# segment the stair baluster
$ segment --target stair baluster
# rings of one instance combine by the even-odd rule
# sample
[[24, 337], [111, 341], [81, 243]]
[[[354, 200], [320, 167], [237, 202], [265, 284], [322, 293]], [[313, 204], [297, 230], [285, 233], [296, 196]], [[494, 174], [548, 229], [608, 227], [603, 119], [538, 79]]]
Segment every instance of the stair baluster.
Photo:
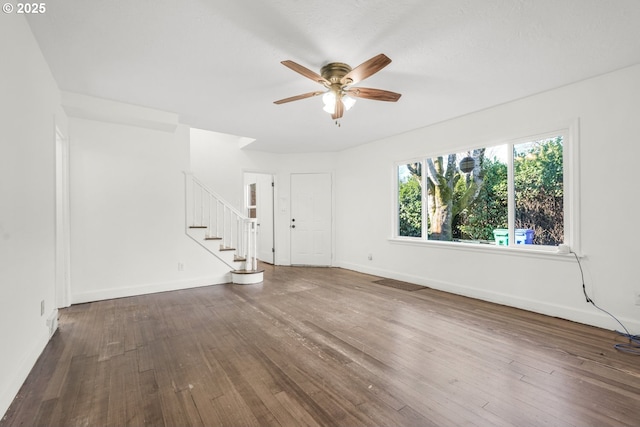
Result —
[[[257, 234], [256, 219], [249, 218], [236, 209], [191, 174], [185, 172], [185, 182], [186, 198], [185, 202], [187, 223], [186, 228], [187, 235], [226, 264], [232, 269], [232, 278], [234, 283], [257, 283], [262, 281], [262, 270], [258, 270], [257, 261]], [[231, 258], [223, 254], [232, 252]], [[220, 244], [218, 248], [214, 248], [216, 244]]]

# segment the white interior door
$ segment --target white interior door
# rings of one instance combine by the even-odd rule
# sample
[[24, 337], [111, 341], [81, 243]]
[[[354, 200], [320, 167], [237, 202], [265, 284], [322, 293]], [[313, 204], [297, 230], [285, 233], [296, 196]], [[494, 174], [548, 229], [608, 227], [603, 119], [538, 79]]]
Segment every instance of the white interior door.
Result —
[[256, 179], [257, 202], [256, 206], [257, 214], [257, 257], [262, 261], [272, 264], [274, 263], [274, 208], [273, 185], [273, 176], [268, 174], [257, 174]]
[[291, 174], [291, 217], [290, 221], [291, 233], [291, 265], [331, 266], [332, 258], [332, 195], [331, 174], [316, 173], [314, 174]]
[[246, 190], [245, 207], [247, 216], [251, 218], [255, 218], [257, 222], [257, 258], [262, 261], [273, 264], [275, 260], [274, 231], [274, 190], [273, 186], [274, 178], [272, 174], [254, 173], [248, 172], [244, 174], [244, 182]]

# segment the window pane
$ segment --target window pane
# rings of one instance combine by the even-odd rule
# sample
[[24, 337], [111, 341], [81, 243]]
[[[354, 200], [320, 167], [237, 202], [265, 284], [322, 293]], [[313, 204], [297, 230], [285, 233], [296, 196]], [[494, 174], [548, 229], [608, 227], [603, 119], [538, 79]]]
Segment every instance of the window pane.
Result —
[[455, 196], [456, 208], [454, 212], [453, 227], [454, 238], [465, 241], [471, 241], [483, 243], [494, 243], [496, 239], [496, 234], [500, 235], [500, 231], [508, 228], [508, 183], [507, 164], [506, 160], [508, 151], [507, 145], [501, 145], [479, 150], [475, 150], [471, 153], [479, 163], [478, 170], [467, 173], [463, 173], [456, 186]]
[[563, 138], [559, 136], [554, 138], [530, 142], [514, 145], [514, 177], [515, 199], [515, 243], [520, 243], [542, 245], [559, 245], [564, 241], [563, 170]]
[[398, 233], [399, 236], [413, 237], [422, 237], [422, 188], [421, 184], [422, 168], [421, 163], [411, 163], [398, 166], [398, 224], [399, 228]]
[[255, 206], [257, 205], [256, 200], [256, 194], [257, 184], [253, 183], [249, 185], [249, 205], [251, 206]]
[[507, 196], [507, 145], [482, 148], [427, 159], [428, 238], [432, 240], [459, 241], [467, 241], [490, 243], [494, 242], [494, 229], [506, 228], [508, 215]]
[[448, 155], [435, 157], [426, 159], [427, 171], [427, 194], [428, 216], [427, 220], [428, 234], [428, 239], [450, 241], [453, 235], [452, 230], [454, 187], [454, 181], [458, 178], [460, 173], [457, 164], [457, 154], [450, 154]]

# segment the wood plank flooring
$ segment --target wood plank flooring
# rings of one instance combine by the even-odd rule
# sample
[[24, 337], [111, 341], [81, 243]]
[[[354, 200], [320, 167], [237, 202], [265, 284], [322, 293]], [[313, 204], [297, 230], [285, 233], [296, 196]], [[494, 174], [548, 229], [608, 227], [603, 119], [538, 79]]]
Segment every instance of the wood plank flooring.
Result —
[[381, 278], [335, 268], [265, 267], [265, 283], [256, 285], [222, 285], [76, 305], [61, 311], [60, 326], [0, 424], [4, 426], [334, 426], [640, 426], [640, 357], [617, 352], [612, 345], [622, 340], [613, 332], [428, 289], [411, 292], [374, 283]]

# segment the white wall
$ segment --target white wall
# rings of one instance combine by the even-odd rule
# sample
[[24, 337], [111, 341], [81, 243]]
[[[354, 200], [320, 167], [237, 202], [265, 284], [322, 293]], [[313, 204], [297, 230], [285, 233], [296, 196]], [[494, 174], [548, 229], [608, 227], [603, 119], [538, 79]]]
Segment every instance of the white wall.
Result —
[[[0, 344], [0, 415], [5, 412], [49, 339], [49, 330], [45, 321], [55, 314], [55, 128], [57, 124], [64, 132], [66, 125], [64, 114], [59, 108], [59, 90], [24, 18], [19, 15], [0, 14], [0, 51], [2, 55], [0, 66]], [[45, 312], [41, 316], [41, 300], [45, 305]]]
[[640, 332], [640, 306], [634, 305], [634, 294], [640, 290], [640, 283], [634, 266], [638, 254], [635, 218], [640, 206], [635, 188], [637, 180], [636, 159], [640, 158], [640, 65], [599, 77], [341, 152], [337, 168], [337, 234], [338, 266], [423, 284], [431, 287], [523, 308], [611, 329], [620, 328], [613, 320], [586, 303], [582, 294], [579, 268], [569, 256], [515, 256], [512, 252], [455, 248], [433, 245], [411, 245], [392, 242], [393, 188], [394, 162], [430, 155], [447, 153], [451, 149], [525, 136], [554, 129], [556, 125], [579, 120], [580, 146], [580, 192], [581, 246], [588, 290], [597, 303], [616, 315], [630, 328]]
[[275, 178], [275, 189], [274, 193], [275, 203], [275, 264], [280, 265], [290, 265], [290, 181], [292, 173], [330, 173], [335, 178], [336, 153], [275, 154], [249, 150], [240, 148], [241, 138], [197, 129], [191, 129], [191, 169], [195, 176], [239, 210], [243, 210], [244, 172], [255, 172], [273, 174]]
[[[189, 129], [181, 125], [171, 131], [72, 117], [70, 121], [71, 189], [71, 291], [73, 303], [228, 282], [229, 268], [185, 235], [185, 212], [184, 171], [189, 170]], [[184, 271], [179, 271], [178, 263], [184, 264]]]

